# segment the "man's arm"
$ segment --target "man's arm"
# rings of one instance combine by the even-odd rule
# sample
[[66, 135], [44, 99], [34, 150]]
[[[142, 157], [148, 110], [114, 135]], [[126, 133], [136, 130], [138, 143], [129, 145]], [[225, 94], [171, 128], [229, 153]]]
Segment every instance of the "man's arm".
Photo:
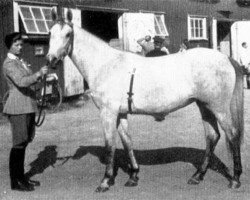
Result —
[[245, 52], [241, 52], [240, 59], [240, 63], [246, 67], [247, 67], [248, 63], [249, 63], [249, 59], [246, 53]]
[[162, 47], [161, 50], [162, 51], [166, 53], [168, 56], [170, 54], [169, 50], [165, 47]]
[[139, 39], [138, 38], [137, 43], [142, 46], [143, 45], [143, 41], [145, 41], [145, 37]]

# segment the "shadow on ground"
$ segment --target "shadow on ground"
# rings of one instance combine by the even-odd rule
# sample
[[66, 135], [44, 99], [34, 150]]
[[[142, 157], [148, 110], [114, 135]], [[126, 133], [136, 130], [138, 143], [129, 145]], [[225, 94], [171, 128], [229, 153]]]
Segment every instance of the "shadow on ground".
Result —
[[[190, 163], [197, 169], [199, 168], [202, 162], [204, 155], [205, 151], [200, 149], [180, 147], [172, 147], [170, 148], [159, 149], [149, 150], [134, 150], [139, 165], [154, 165], [167, 164], [177, 162], [181, 162]], [[62, 161], [61, 166], [67, 162], [71, 159], [74, 160], [78, 160], [87, 155], [88, 154], [95, 156], [99, 159], [102, 164], [106, 164], [106, 151], [104, 147], [98, 146], [80, 146], [76, 151], [74, 155], [65, 157], [57, 157], [56, 146], [52, 145], [50, 146], [46, 146], [43, 151], [39, 152], [37, 159], [30, 163], [31, 168], [29, 172], [27, 172], [26, 176], [31, 177], [37, 174], [43, 173], [46, 168], [52, 166], [53, 168], [57, 161]], [[209, 168], [225, 177], [226, 179], [230, 180], [231, 178], [229, 171], [225, 164], [213, 153], [210, 163]], [[115, 156], [115, 175], [118, 171], [121, 168], [124, 172], [129, 173], [129, 160], [123, 149], [117, 149]]]

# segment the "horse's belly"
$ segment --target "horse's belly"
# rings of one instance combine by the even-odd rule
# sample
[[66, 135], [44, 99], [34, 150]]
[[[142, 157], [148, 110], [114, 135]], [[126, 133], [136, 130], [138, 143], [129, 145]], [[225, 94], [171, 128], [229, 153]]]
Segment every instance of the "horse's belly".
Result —
[[187, 84], [186, 86], [185, 84], [173, 87], [169, 86], [157, 87], [151, 90], [149, 90], [145, 88], [140, 92], [137, 95], [135, 92], [133, 99], [133, 104], [135, 109], [139, 111], [144, 111], [147, 113], [168, 113], [183, 107], [192, 102], [192, 98], [193, 96], [191, 87]]

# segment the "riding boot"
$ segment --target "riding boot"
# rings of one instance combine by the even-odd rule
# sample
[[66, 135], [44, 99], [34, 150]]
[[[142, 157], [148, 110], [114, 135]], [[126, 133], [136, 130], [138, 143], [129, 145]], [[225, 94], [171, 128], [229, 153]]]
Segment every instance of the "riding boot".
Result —
[[25, 147], [21, 149], [20, 150], [20, 156], [19, 171], [19, 179], [25, 181], [26, 181], [25, 177], [24, 173], [25, 174], [24, 166], [25, 158], [25, 153], [26, 147]]
[[32, 186], [32, 187], [36, 186], [40, 186], [40, 182], [38, 181], [28, 179], [30, 178], [26, 176], [25, 175], [24, 165], [25, 161], [25, 155], [26, 147], [25, 147], [21, 149], [23, 151], [20, 151], [20, 160], [21, 158], [20, 165], [20, 179], [28, 185]]
[[9, 162], [9, 170], [10, 176], [11, 188], [12, 190], [23, 191], [33, 191], [34, 189], [34, 187], [28, 184], [21, 178], [22, 168], [20, 167], [22, 162], [22, 149], [14, 148], [12, 148], [10, 153]]
[[9, 172], [11, 184], [11, 188], [18, 183], [16, 183], [17, 181], [17, 171], [15, 163], [17, 155], [16, 150], [18, 149], [12, 148], [10, 152], [9, 161]]

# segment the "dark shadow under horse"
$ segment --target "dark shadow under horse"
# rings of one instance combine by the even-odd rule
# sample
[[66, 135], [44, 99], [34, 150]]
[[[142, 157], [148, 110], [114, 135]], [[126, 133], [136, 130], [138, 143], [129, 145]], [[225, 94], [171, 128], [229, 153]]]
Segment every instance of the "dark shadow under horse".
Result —
[[[147, 150], [135, 150], [135, 155], [140, 165], [159, 165], [168, 164], [176, 162], [183, 162], [192, 164], [197, 170], [202, 164], [204, 157], [205, 151], [200, 149], [181, 147], [172, 147], [168, 148]], [[29, 177], [42, 173], [47, 168], [51, 166], [54, 168], [57, 161], [64, 161], [60, 164], [62, 165], [70, 160], [79, 160], [88, 154], [90, 154], [97, 157], [102, 164], [106, 165], [107, 161], [106, 151], [105, 147], [99, 146], [80, 146], [76, 151], [74, 155], [70, 156], [61, 157], [57, 157], [56, 146], [53, 145], [45, 147], [43, 151], [38, 154], [38, 158], [33, 161], [30, 165], [31, 167], [29, 171], [26, 175]], [[130, 174], [131, 167], [130, 164], [129, 159], [126, 153], [123, 149], [117, 149], [115, 154], [115, 158], [114, 173], [116, 177], [119, 169], [123, 170], [126, 173]], [[223, 176], [228, 180], [232, 178], [226, 165], [214, 154], [213, 154], [210, 161], [209, 166], [211, 170], [215, 171]]]

